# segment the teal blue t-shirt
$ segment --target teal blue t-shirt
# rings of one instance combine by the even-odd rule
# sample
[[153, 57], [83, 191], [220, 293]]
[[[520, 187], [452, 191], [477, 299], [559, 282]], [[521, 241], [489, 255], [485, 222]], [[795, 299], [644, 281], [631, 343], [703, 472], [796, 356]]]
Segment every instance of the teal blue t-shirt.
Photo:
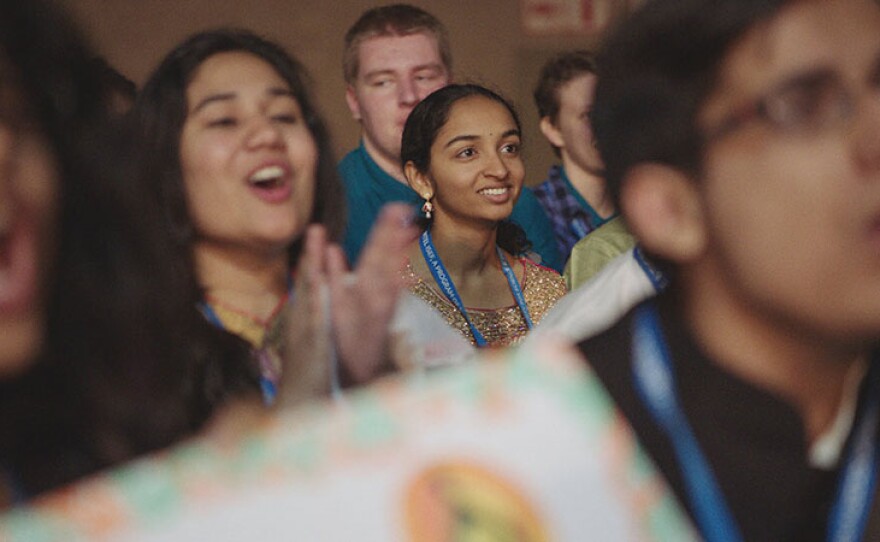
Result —
[[[392, 202], [404, 202], [416, 207], [422, 204], [420, 196], [408, 186], [400, 182], [379, 167], [361, 144], [345, 156], [338, 166], [338, 171], [345, 187], [348, 213], [348, 217], [343, 246], [350, 263], [355, 263], [382, 206]], [[541, 257], [541, 264], [561, 272], [563, 263], [559, 255], [550, 221], [531, 189], [524, 187], [509, 219], [522, 227], [532, 245], [532, 250]]]

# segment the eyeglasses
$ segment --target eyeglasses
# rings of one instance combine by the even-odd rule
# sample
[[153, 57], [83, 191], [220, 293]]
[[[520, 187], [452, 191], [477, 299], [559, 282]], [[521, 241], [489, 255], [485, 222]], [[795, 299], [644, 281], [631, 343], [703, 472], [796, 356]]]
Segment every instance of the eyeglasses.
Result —
[[[760, 120], [781, 131], [791, 133], [814, 134], [840, 125], [852, 118], [859, 95], [846, 85], [838, 73], [824, 69], [807, 73], [783, 83], [762, 97], [732, 113], [721, 123], [704, 134], [707, 141], [717, 140], [739, 129], [744, 125], [754, 120]], [[877, 93], [880, 89], [880, 69], [876, 69], [869, 80], [870, 91]]]

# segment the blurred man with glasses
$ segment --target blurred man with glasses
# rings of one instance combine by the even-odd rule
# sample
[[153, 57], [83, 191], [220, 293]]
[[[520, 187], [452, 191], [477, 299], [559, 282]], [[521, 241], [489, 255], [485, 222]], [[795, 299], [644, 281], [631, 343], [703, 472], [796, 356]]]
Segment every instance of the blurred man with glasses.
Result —
[[880, 418], [880, 372], [876, 352], [880, 333], [880, 9], [873, 0], [653, 0], [608, 38], [598, 60], [600, 69], [592, 120], [609, 185], [632, 233], [670, 280], [669, 288], [653, 300], [641, 304], [610, 329], [579, 346], [707, 540], [879, 540], [875, 500]]

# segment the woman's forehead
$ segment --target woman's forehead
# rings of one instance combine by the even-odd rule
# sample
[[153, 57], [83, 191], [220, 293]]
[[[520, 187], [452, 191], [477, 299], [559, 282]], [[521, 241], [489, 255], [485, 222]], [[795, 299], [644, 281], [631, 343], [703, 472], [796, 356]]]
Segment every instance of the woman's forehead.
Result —
[[517, 128], [516, 123], [509, 111], [503, 104], [484, 96], [469, 96], [454, 103], [451, 107], [446, 122], [438, 132], [435, 143], [439, 143], [449, 138], [464, 134], [485, 135], [498, 131], [503, 132]]

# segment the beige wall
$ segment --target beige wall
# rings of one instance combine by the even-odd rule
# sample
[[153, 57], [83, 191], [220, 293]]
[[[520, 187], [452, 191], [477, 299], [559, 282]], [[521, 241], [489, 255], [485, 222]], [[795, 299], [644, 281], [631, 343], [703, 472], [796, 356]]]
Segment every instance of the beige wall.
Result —
[[[331, 0], [320, 2], [300, 0], [62, 0], [89, 34], [96, 49], [121, 71], [140, 85], [165, 53], [192, 32], [219, 26], [239, 26], [253, 30], [281, 43], [308, 67], [316, 83], [315, 93], [328, 121], [340, 157], [358, 142], [359, 127], [350, 117], [344, 101], [344, 84], [341, 72], [342, 37], [361, 12], [378, 3], [355, 0]], [[413, 4], [429, 10], [448, 26], [453, 49], [455, 77], [460, 80], [474, 80], [500, 90], [516, 102], [524, 124], [526, 140], [527, 183], [533, 184], [541, 180], [553, 157], [537, 128], [536, 114], [530, 96], [540, 65], [547, 56], [559, 49], [594, 46], [596, 35], [577, 35], [535, 38], [522, 34], [518, 0], [439, 0], [431, 2], [412, 0]], [[623, 8], [613, 7], [615, 14]]]

